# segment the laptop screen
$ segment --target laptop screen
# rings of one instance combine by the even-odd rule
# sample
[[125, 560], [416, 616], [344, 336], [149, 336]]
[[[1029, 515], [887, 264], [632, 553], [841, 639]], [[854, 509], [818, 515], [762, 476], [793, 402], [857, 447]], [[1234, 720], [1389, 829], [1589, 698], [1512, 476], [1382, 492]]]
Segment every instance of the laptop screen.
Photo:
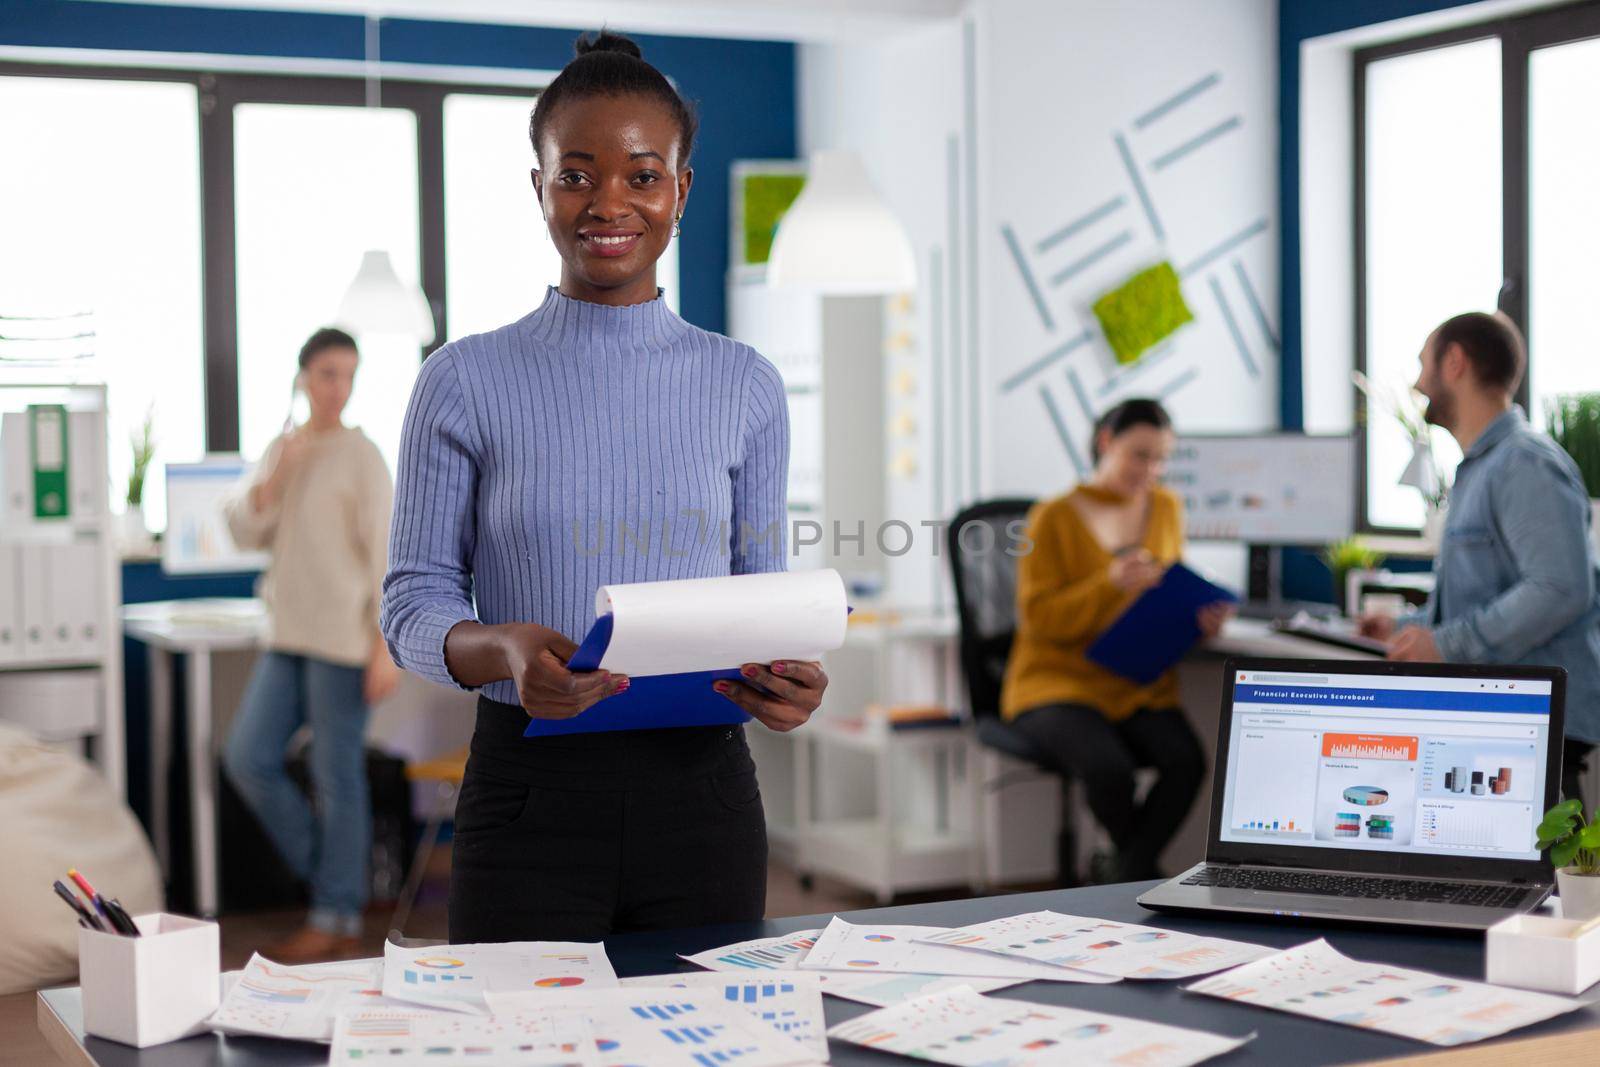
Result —
[[1297, 672], [1240, 668], [1232, 674], [1233, 702], [1224, 789], [1217, 832], [1221, 841], [1245, 844], [1331, 848], [1444, 857], [1539, 860], [1534, 834], [1544, 812], [1552, 694], [1548, 679]]

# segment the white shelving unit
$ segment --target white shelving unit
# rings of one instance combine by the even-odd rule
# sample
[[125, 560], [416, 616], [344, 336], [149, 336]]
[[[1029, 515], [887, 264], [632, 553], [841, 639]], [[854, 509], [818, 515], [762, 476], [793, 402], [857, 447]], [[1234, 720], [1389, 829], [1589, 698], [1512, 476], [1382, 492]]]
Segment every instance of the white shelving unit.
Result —
[[[49, 742], [86, 748], [117, 795], [125, 794], [125, 757], [120, 568], [109, 501], [106, 387], [101, 383], [73, 379], [60, 368], [7, 367], [0, 382], [0, 720], [22, 726]], [[27, 412], [31, 405], [62, 405], [68, 413], [66, 456], [68, 514], [60, 518], [35, 518], [32, 456]]]

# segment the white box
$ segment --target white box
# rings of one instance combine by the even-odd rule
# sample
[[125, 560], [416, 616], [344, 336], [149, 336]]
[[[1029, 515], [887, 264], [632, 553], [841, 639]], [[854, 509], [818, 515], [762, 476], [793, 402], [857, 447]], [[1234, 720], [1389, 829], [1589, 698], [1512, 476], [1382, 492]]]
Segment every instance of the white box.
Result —
[[1486, 951], [1486, 980], [1491, 983], [1566, 995], [1578, 994], [1600, 980], [1600, 924], [1535, 915], [1522, 914], [1510, 917], [1488, 928]]
[[219, 929], [216, 923], [165, 913], [156, 913], [133, 918], [143, 936], [135, 938], [79, 928], [79, 963], [85, 1032], [143, 1049], [206, 1031], [204, 1022], [220, 1003]]
[[99, 670], [72, 669], [68, 670], [41, 670], [0, 672], [0, 720], [19, 726], [45, 741], [77, 740], [101, 732], [103, 716], [103, 681]]

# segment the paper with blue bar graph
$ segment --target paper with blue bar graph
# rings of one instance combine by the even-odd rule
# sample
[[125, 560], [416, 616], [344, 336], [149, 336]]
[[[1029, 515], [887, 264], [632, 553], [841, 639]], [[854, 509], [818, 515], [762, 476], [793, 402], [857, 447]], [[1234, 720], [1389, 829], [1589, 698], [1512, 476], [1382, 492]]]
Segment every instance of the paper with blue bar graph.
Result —
[[806, 1067], [823, 1061], [811, 1047], [754, 1016], [745, 1006], [728, 1001], [725, 990], [633, 986], [613, 989], [571, 990], [542, 997], [525, 991], [516, 993], [491, 992], [486, 1000], [496, 1017], [503, 1013], [542, 1010], [580, 1014], [587, 1019], [605, 1063], [647, 1064], [653, 1067]]
[[842, 971], [850, 973], [905, 973], [1090, 983], [1112, 983], [1118, 978], [1060, 967], [1025, 959], [1010, 958], [927, 942], [927, 938], [947, 932], [937, 927], [878, 924], [852, 924], [835, 916], [799, 966], [805, 970]]
[[626, 978], [621, 980], [622, 987], [705, 989], [720, 993], [726, 1002], [740, 1007], [757, 1020], [804, 1044], [820, 1058], [826, 1059], [828, 1054], [821, 994], [821, 977], [797, 972], [778, 975], [740, 975], [696, 972]]
[[736, 943], [690, 955], [682, 954], [680, 958], [713, 971], [794, 970], [814, 945], [823, 930], [814, 929], [793, 932], [788, 934]]
[[1259, 945], [1089, 917], [1037, 911], [955, 929], [931, 932], [920, 939], [928, 945], [990, 954], [1016, 962], [1027, 962], [1123, 978], [1140, 979], [1175, 979], [1207, 974], [1270, 956], [1276, 950]]
[[565, 719], [530, 718], [524, 737], [653, 728], [734, 724], [749, 721], [740, 707], [712, 688], [714, 680], [739, 678], [742, 664], [791, 660], [813, 661], [843, 645], [849, 612], [843, 581], [836, 570], [823, 569], [606, 585], [596, 590], [596, 620], [567, 665], [572, 672], [604, 670], [628, 676], [631, 684], [625, 692], [602, 699], [578, 715]]
[[344, 1013], [337, 1017], [329, 1063], [334, 1065], [363, 1064], [379, 1059], [387, 1067], [431, 1067], [467, 1063], [491, 1064], [495, 1067], [601, 1067], [598, 1047], [588, 1021], [583, 1015], [542, 1011], [513, 1012], [488, 1017], [426, 1010], [368, 1009]]
[[1143, 685], [1152, 683], [1173, 666], [1201, 639], [1197, 613], [1210, 604], [1238, 602], [1236, 594], [1214, 584], [1178, 562], [1167, 569], [1160, 582], [1137, 598], [1085, 652], [1088, 659], [1110, 671]]
[[601, 943], [521, 942], [430, 946], [425, 948], [404, 948], [386, 941], [382, 991], [386, 998], [459, 1012], [487, 1014], [487, 993], [529, 991], [540, 995], [583, 988], [616, 988], [617, 978]]

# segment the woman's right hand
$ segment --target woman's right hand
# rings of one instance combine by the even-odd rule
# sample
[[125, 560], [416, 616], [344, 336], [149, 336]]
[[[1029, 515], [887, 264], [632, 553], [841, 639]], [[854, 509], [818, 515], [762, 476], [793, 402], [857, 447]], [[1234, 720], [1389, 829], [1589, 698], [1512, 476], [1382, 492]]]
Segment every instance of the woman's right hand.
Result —
[[1119, 589], [1127, 593], [1138, 594], [1158, 584], [1166, 570], [1146, 549], [1138, 548], [1118, 555], [1111, 561], [1109, 577], [1112, 583]]
[[271, 468], [266, 477], [253, 487], [251, 503], [255, 511], [265, 511], [282, 501], [289, 485], [294, 479], [303, 465], [310, 448], [309, 434], [303, 429], [288, 429], [283, 432], [274, 444], [274, 455]]
[[565, 664], [579, 647], [559, 631], [531, 623], [517, 623], [497, 627], [501, 652], [510, 678], [516, 685], [521, 705], [531, 718], [566, 719], [577, 715], [600, 700], [626, 691], [631, 681], [626, 676], [604, 671], [577, 673], [568, 670]]

